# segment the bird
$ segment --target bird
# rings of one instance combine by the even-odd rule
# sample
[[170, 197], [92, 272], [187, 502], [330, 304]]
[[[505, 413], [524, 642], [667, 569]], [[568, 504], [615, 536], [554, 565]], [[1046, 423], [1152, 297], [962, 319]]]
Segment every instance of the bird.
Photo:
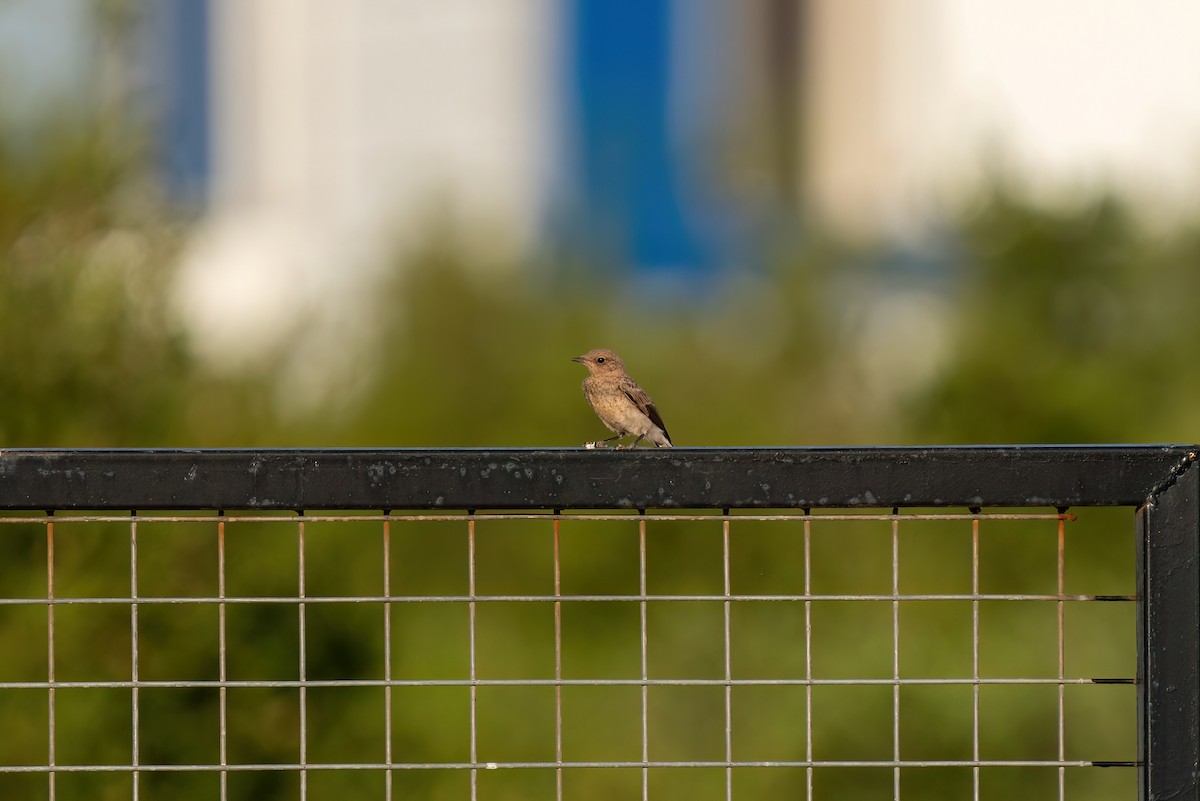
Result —
[[[647, 393], [629, 376], [621, 359], [612, 350], [600, 348], [570, 360], [587, 366], [589, 374], [582, 384], [585, 397], [601, 421], [615, 435], [607, 439], [585, 443], [584, 447], [589, 449], [603, 447], [608, 443], [629, 435], [636, 435], [636, 439], [626, 447], [635, 448], [644, 438], [658, 447], [672, 447], [672, 442], [659, 411]], [[626, 446], [617, 445], [618, 450]]]

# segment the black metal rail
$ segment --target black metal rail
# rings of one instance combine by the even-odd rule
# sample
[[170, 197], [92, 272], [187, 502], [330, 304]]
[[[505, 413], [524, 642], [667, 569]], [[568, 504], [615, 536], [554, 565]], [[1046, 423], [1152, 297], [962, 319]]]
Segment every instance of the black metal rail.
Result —
[[1198, 445], [1147, 446], [1000, 446], [889, 448], [690, 448], [594, 451], [570, 449], [33, 450], [0, 450], [0, 509], [233, 509], [806, 508], [1101, 506], [1138, 506], [1173, 484], [1197, 456]]

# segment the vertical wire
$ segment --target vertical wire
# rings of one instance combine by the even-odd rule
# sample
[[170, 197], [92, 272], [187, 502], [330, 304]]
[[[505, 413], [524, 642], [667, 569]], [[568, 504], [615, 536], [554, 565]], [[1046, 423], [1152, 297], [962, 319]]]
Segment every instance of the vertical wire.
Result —
[[307, 667], [306, 630], [305, 541], [305, 531], [304, 510], [299, 510], [297, 533], [298, 557], [298, 588], [297, 601], [299, 640], [298, 659], [299, 697], [299, 760], [300, 800], [304, 801], [307, 797]]
[[55, 642], [54, 533], [53, 510], [47, 510], [48, 519], [46, 526], [47, 548], [47, 623], [48, 693], [47, 705], [48, 721], [48, 801], [56, 801], [56, 675]]
[[805, 722], [806, 800], [813, 801], [814, 760], [812, 715], [813, 702], [812, 635], [811, 540], [811, 518], [809, 510], [805, 508], [803, 523], [804, 553], [804, 593], [805, 645], [805, 687], [806, 705]]
[[731, 658], [731, 587], [730, 564], [730, 527], [729, 508], [723, 509], [722, 533], [723, 577], [723, 589], [725, 598], [723, 602], [724, 670], [725, 683], [724, 692], [725, 720], [725, 781], [726, 801], [732, 801], [733, 793], [732, 786], [733, 772], [732, 763], [733, 759], [732, 748], [732, 681]]
[[476, 640], [476, 562], [475, 515], [473, 509], [468, 511], [468, 594], [469, 636], [470, 724], [470, 736], [469, 753], [471, 766], [470, 772], [471, 801], [477, 800], [478, 771], [477, 766], [478, 757], [477, 748], [477, 683]]
[[648, 727], [648, 639], [647, 616], [647, 561], [645, 509], [639, 509], [639, 589], [641, 598], [640, 603], [640, 650], [641, 672], [641, 735], [642, 783], [642, 801], [648, 801], [649, 742]]
[[[973, 800], [979, 801], [981, 776], [979, 763], [980, 759], [980, 611], [979, 594], [980, 590], [979, 579], [979, 518], [972, 519], [972, 697], [972, 758], [975, 763], [972, 767]], [[977, 514], [978, 510], [971, 510]]]
[[893, 747], [893, 794], [895, 801], [900, 799], [900, 709], [899, 610], [899, 516], [898, 508], [894, 507], [892, 511], [892, 581], [893, 663]]
[[554, 510], [553, 527], [553, 576], [555, 601], [554, 606], [554, 663], [555, 685], [555, 720], [556, 800], [563, 801], [563, 729], [562, 684], [563, 675], [562, 664], [562, 611], [561, 592], [560, 531], [560, 510]]
[[[226, 591], [225, 521], [220, 519], [217, 526], [218, 586], [218, 627], [219, 691], [219, 744], [220, 774], [220, 800], [226, 801], [228, 797], [228, 752], [227, 643], [227, 610], [225, 601]], [[218, 515], [224, 518], [224, 510], [219, 510]]]
[[393, 771], [391, 767], [393, 758], [392, 725], [392, 639], [391, 632], [392, 614], [390, 568], [390, 549], [391, 529], [390, 510], [384, 510], [383, 533], [383, 594], [386, 599], [384, 603], [384, 686], [385, 762], [388, 766], [385, 772], [385, 800], [391, 801], [393, 794]]
[[1064, 579], [1065, 551], [1065, 509], [1059, 509], [1057, 536], [1057, 591], [1059, 598], [1057, 602], [1057, 669], [1058, 683], [1057, 687], [1058, 697], [1058, 760], [1060, 764], [1058, 768], [1058, 796], [1060, 801], [1065, 798], [1065, 767], [1062, 763], [1065, 759], [1065, 607], [1064, 599], [1065, 585]]
[[137, 801], [139, 794], [139, 776], [140, 751], [139, 732], [140, 724], [139, 693], [139, 630], [138, 603], [137, 516], [136, 510], [131, 510], [130, 535], [130, 588], [131, 594], [130, 615], [131, 637], [131, 727], [132, 736], [131, 751], [132, 779], [132, 798]]

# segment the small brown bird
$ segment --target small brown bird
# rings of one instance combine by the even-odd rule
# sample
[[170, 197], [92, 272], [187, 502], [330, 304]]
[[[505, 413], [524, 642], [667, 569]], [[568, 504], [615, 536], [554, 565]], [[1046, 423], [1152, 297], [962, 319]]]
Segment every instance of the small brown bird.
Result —
[[614, 436], [600, 441], [585, 443], [586, 448], [602, 447], [609, 442], [630, 435], [638, 435], [628, 447], [633, 448], [644, 438], [660, 447], [671, 447], [672, 443], [661, 416], [650, 397], [626, 372], [623, 362], [613, 351], [606, 349], [595, 349], [571, 360], [583, 364], [589, 369], [589, 375], [582, 383], [585, 396], [597, 415]]

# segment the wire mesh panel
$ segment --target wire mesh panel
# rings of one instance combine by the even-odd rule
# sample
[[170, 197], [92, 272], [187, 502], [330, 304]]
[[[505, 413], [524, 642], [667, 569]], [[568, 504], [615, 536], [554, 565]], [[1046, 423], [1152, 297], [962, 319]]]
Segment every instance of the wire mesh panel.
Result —
[[[1146, 756], [1157, 716], [1181, 713], [1151, 703], [1160, 674], [1173, 694], [1190, 692], [1169, 655], [1155, 656], [1157, 618], [1148, 607], [1160, 558], [1146, 545], [1151, 512], [1135, 530], [1129, 509], [1088, 507], [674, 508], [592, 511], [535, 506], [507, 510], [371, 511], [69, 510], [0, 515], [0, 643], [0, 798], [60, 799], [461, 798], [992, 798], [1127, 799], [1156, 796]], [[1177, 740], [1197, 737], [1185, 719]]]
[[[44, 585], [27, 581], [0, 601], [30, 646], [27, 659], [9, 658], [2, 730], [29, 732], [11, 745], [0, 771], [7, 797], [303, 797], [476, 797], [667, 798], [844, 797], [849, 794], [1000, 798], [1039, 786], [1047, 797], [1132, 798], [1135, 792], [1133, 532], [1051, 511], [1018, 513], [558, 514], [165, 515], [8, 517], [4, 539], [45, 553]], [[1068, 564], [1082, 564], [1080, 580], [1068, 584]]]

